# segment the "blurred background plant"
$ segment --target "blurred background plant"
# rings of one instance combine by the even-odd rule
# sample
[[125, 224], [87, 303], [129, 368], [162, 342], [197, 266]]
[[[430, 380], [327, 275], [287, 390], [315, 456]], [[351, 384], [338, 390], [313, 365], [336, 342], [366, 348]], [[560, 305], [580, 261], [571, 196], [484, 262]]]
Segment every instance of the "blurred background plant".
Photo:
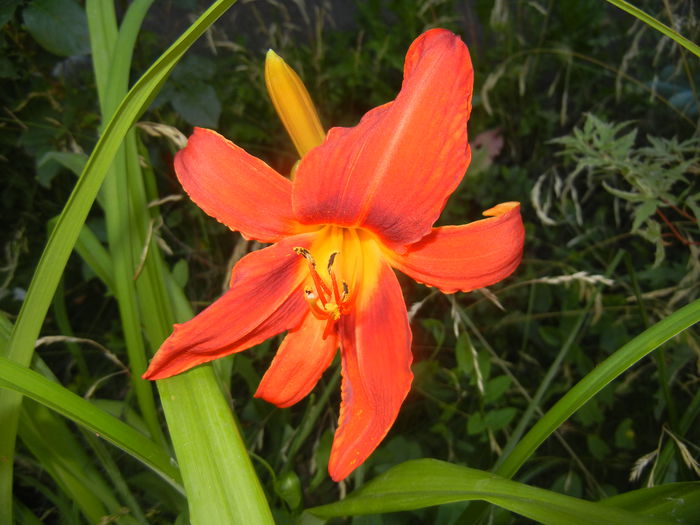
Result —
[[[700, 73], [697, 58], [632, 17], [599, 0], [522, 1], [368, 0], [364, 2], [241, 0], [180, 62], [138, 127], [139, 162], [156, 180], [161, 220], [150, 223], [148, 232], [166, 254], [168, 269], [198, 310], [220, 295], [232, 263], [253, 247], [190, 204], [173, 175], [172, 158], [193, 125], [212, 127], [286, 174], [297, 156], [265, 93], [262, 60], [271, 47], [304, 78], [326, 127], [355, 124], [364, 112], [393, 98], [400, 86], [404, 53], [412, 40], [428, 27], [445, 27], [459, 33], [469, 45], [476, 70], [474, 108], [469, 127], [474, 153], [472, 165], [441, 219], [446, 225], [478, 219], [481, 210], [501, 201], [521, 200], [528, 233], [524, 262], [513, 277], [489, 290], [447, 297], [402, 279], [413, 320], [416, 381], [411, 394], [387, 440], [351, 478], [337, 486], [325, 472], [338, 407], [338, 367], [332, 367], [311, 396], [292, 409], [281, 410], [251, 397], [276, 348], [274, 340], [217, 365], [277, 520], [290, 522], [300, 509], [332, 501], [403, 460], [432, 457], [487, 470], [518, 441], [537, 416], [596, 365], [637, 334], [700, 295], [700, 205], [698, 132]], [[95, 142], [101, 122], [84, 6], [75, 0], [11, 0], [0, 4], [0, 88], [3, 98], [0, 120], [0, 160], [3, 169], [0, 298], [4, 322], [13, 322], [41, 254], [51, 220], [59, 214]], [[646, 485], [697, 479], [700, 343], [691, 329], [607, 387], [574, 415], [519, 473], [518, 480], [578, 497], [597, 500]], [[87, 433], [51, 420], [41, 427], [42, 408], [26, 401], [15, 468], [15, 500], [21, 522], [81, 523], [105, 514], [111, 519], [152, 523], [184, 523], [188, 516], [182, 501], [165, 483]], [[127, 357], [113, 291], [85, 257], [72, 256], [44, 328], [34, 365], [75, 392], [142, 429], [125, 361]], [[165, 0], [152, 5], [135, 48], [131, 77], [134, 81], [206, 5], [196, 0]], [[637, 4], [692, 41], [699, 41], [700, 27], [694, 0], [647, 1]], [[353, 518], [352, 523], [454, 523], [461, 519], [464, 503], [392, 515]], [[80, 501], [71, 496], [77, 467], [59, 464], [41, 437], [50, 427], [56, 449], [73, 447], [69, 453], [102, 495]], [[104, 215], [96, 208], [88, 218], [95, 253], [109, 240]], [[518, 519], [494, 509], [494, 524]], [[120, 20], [129, 2], [115, 2]]]

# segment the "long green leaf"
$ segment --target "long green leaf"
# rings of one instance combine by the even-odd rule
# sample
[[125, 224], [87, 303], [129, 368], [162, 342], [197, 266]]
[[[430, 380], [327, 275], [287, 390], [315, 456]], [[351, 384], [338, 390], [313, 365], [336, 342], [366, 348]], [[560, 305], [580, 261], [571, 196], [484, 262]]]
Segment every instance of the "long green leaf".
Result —
[[[192, 523], [255, 524], [271, 523], [272, 519], [265, 496], [247, 454], [246, 447], [231, 413], [229, 405], [219, 389], [210, 367], [204, 367], [196, 371], [159, 383], [162, 403], [187, 492]], [[145, 184], [155, 187], [152, 171], [143, 169], [139, 161], [135, 133], [130, 132], [118, 153], [111, 172], [105, 182], [105, 192], [114, 198], [105, 205], [114, 264], [117, 296], [128, 346], [134, 348], [129, 353], [129, 362], [136, 388], [147, 386], [149, 396], [151, 387], [138, 378], [145, 368], [142, 330], [154, 351], [169, 334], [175, 321], [173, 298], [166, 284], [169, 279], [157, 242], [151, 240], [147, 250], [148, 254], [135, 282], [131, 278], [148, 238], [149, 220], [158, 218], [148, 211]], [[103, 111], [108, 114], [125, 93], [129, 68], [128, 61], [143, 13], [151, 0], [139, 0], [139, 10], [133, 10], [137, 2], [132, 3], [120, 29], [108, 82], [99, 88], [104, 95]], [[147, 421], [149, 409], [144, 402], [139, 402], [141, 409]], [[182, 320], [191, 318], [192, 312], [188, 306]], [[96, 0], [89, 0], [87, 6], [102, 3]], [[101, 13], [93, 8], [93, 16], [98, 17]]]
[[114, 289], [112, 262], [106, 249], [94, 233], [86, 223], [82, 228], [75, 246], [76, 251], [96, 275], [103, 281], [109, 292], [113, 293]]
[[638, 525], [667, 525], [671, 522], [579, 499], [505, 479], [490, 473], [429, 459], [423, 459], [402, 463], [370, 482], [342, 501], [309, 509], [309, 513], [325, 519], [350, 515], [375, 514], [411, 510], [448, 503], [478, 500], [483, 500], [547, 525], [618, 525], [627, 523]]
[[659, 346], [688, 328], [700, 320], [700, 298], [675, 312], [646, 330], [615, 352], [581, 380], [560, 399], [530, 430], [515, 447], [512, 452], [493, 472], [499, 475], [511, 478], [537, 448], [545, 440], [562, 424], [609, 383]]
[[161, 447], [128, 425], [60, 385], [53, 382], [34, 371], [15, 363], [4, 357], [0, 357], [0, 387], [10, 389], [20, 394], [29, 397], [94, 432], [136, 458], [152, 469], [182, 493], [182, 489], [177, 468], [173, 466], [171, 459]]
[[178, 376], [158, 381], [159, 390], [164, 406], [169, 429], [176, 451], [187, 493], [192, 523], [197, 525], [270, 524], [274, 522], [237, 425], [232, 421], [230, 408], [222, 395], [211, 365], [198, 367]]
[[[272, 521], [266, 499], [247, 454], [245, 444], [232, 417], [228, 404], [223, 397], [209, 368], [203, 369], [159, 384], [163, 406], [187, 491], [192, 523], [262, 523]], [[108, 228], [114, 265], [120, 272], [115, 278], [119, 284], [116, 294], [120, 307], [124, 332], [134, 349], [130, 354], [129, 362], [134, 380], [139, 388], [145, 386], [139, 377], [145, 368], [144, 353], [140, 338], [142, 330], [153, 349], [157, 349], [170, 332], [175, 321], [172, 300], [165, 283], [168, 274], [157, 244], [153, 239], [148, 247], [148, 255], [135, 283], [130, 279], [146, 243], [148, 223], [152, 217], [149, 213], [144, 185], [153, 175], [149, 170], [144, 171], [138, 158], [135, 133], [130, 132], [116, 158], [112, 171], [105, 182], [105, 191], [116, 198], [107, 203]], [[119, 87], [125, 91], [129, 68], [128, 59], [139, 24], [139, 17], [131, 16], [135, 3], [130, 6], [120, 30], [108, 83], [100, 88], [107, 114], [123, 95]], [[142, 13], [151, 0], [140, 0]], [[145, 416], [149, 411], [139, 403]], [[89, 0], [88, 5], [101, 3], [95, 0]], [[186, 319], [192, 315], [188, 308]]]
[[[124, 137], [133, 124], [148, 106], [175, 65], [185, 52], [204, 31], [233, 4], [236, 0], [219, 0], [212, 5], [152, 66], [136, 83], [121, 103], [105, 129], [90, 157], [48, 241], [32, 280], [13, 331], [8, 351], [8, 358], [26, 367], [30, 361], [35, 343], [66, 263], [101, 184]], [[4, 423], [0, 432], [0, 457], [10, 458], [0, 463], [0, 522], [10, 522], [12, 514], [12, 469], [19, 403], [22, 399], [16, 392], [4, 391], [0, 393], [0, 418]]]
[[[74, 436], [70, 431], [65, 421], [40, 404], [25, 400], [22, 408], [18, 433], [24, 445], [56, 483], [79, 508], [89, 522], [97, 524], [103, 516], [119, 511], [119, 504], [110, 489], [97, 471], [93, 468], [82, 447], [78, 447]], [[47, 434], [51, 436], [51, 440], [46, 439]], [[109, 511], [105, 505], [109, 505]]]
[[[166, 440], [161, 430], [152, 385], [140, 378], [147, 365], [147, 349], [142, 334], [143, 319], [139, 310], [133, 276], [135, 271], [137, 255], [143, 243], [142, 237], [145, 226], [137, 220], [140, 215], [140, 202], [131, 207], [127, 176], [128, 159], [132, 149], [128, 145], [135, 132], [130, 130], [115, 157], [101, 189], [113, 272], [114, 292], [117, 301], [128, 358], [132, 386], [139, 408], [153, 438], [164, 444]], [[135, 42], [146, 14], [153, 0], [135, 0], [130, 4], [118, 33], [107, 42], [101, 28], [112, 25], [111, 8], [106, 8], [103, 0], [87, 0], [86, 5], [92, 46], [114, 49], [108, 60], [109, 71], [106, 81], [97, 83], [103, 122], [107, 122], [128, 91], [129, 75]], [[93, 66], [97, 80], [105, 66], [99, 62], [104, 58], [93, 54]]]
[[692, 42], [658, 20], [635, 6], [624, 0], [605, 0], [632, 15], [647, 24], [651, 27], [672, 39], [699, 57], [700, 57], [700, 46]]
[[[102, 113], [104, 113], [105, 103], [102, 87], [107, 85], [109, 81], [109, 75], [118, 29], [114, 2], [99, 2], [101, 3], [86, 2], [85, 8], [87, 16], [89, 29], [94, 33], [90, 36], [91, 55], [95, 66], [95, 77]], [[99, 24], [99, 28], [94, 28], [95, 23]]]
[[676, 522], [689, 524], [696, 523], [700, 514], [700, 482], [685, 482], [683, 483], [671, 483], [664, 485], [627, 492], [601, 501], [600, 503], [645, 514], [645, 515], [660, 517], [671, 516]]

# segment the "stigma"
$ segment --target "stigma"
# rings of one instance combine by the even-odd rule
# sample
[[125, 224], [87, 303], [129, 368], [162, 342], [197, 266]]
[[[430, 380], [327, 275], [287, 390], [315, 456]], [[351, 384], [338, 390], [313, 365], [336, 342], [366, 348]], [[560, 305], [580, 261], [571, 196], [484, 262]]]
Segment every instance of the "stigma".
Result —
[[349, 285], [344, 281], [339, 282], [334, 268], [334, 264], [339, 252], [335, 251], [329, 255], [326, 269], [329, 279], [324, 279], [319, 273], [316, 266], [316, 262], [310, 251], [302, 247], [294, 247], [293, 251], [298, 255], [302, 256], [306, 261], [311, 279], [311, 283], [305, 286], [303, 291], [311, 313], [319, 320], [326, 321], [326, 325], [323, 335], [324, 340], [331, 333], [336, 321], [351, 310]]

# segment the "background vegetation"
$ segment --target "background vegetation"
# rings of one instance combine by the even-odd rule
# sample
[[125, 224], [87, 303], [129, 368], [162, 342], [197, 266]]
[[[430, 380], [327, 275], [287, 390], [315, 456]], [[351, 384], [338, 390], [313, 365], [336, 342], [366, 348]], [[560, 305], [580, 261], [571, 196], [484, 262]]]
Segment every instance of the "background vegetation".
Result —
[[[700, 153], [698, 138], [700, 70], [696, 57], [631, 16], [599, 0], [486, 1], [412, 0], [346, 2], [257, 0], [237, 4], [185, 55], [136, 127], [133, 144], [142, 170], [148, 174], [146, 195], [160, 213], [144, 217], [145, 234], [135, 267], [140, 273], [149, 246], [159, 246], [169, 273], [198, 311], [222, 293], [232, 263], [254, 246], [207, 217], [185, 197], [172, 172], [172, 158], [193, 125], [212, 127], [286, 174], [297, 157], [265, 93], [262, 69], [265, 51], [271, 47], [299, 72], [311, 92], [325, 126], [353, 125], [366, 110], [392, 99], [400, 87], [403, 56], [412, 39], [429, 27], [446, 27], [461, 35], [469, 46], [476, 71], [474, 107], [468, 130], [476, 154], [462, 184], [440, 220], [449, 225], [476, 219], [482, 210], [507, 199], [522, 201], [527, 233], [524, 262], [511, 278], [487, 290], [447, 297], [405, 279], [401, 281], [413, 318], [416, 380], [397, 422], [381, 447], [344, 483], [334, 484], [325, 471], [339, 403], [338, 366], [332, 366], [310, 398], [285, 411], [251, 397], [277, 346], [275, 339], [216, 365], [277, 521], [291, 523], [302, 509], [334, 501], [401, 461], [430, 457], [487, 471], [500, 462], [544, 412], [593, 368], [635, 336], [700, 296]], [[0, 303], [4, 339], [9, 335], [57, 215], [61, 212], [106, 120], [90, 58], [91, 43], [84, 6], [73, 0], [11, 0], [0, 4], [0, 161], [2, 168]], [[516, 480], [591, 501], [638, 488], [698, 478], [700, 340], [693, 328], [637, 364], [576, 412], [517, 474]], [[31, 401], [24, 401], [14, 465], [15, 517], [23, 523], [187, 522], [187, 505], [180, 493], [133, 459]], [[159, 441], [133, 383], [116, 288], [108, 270], [109, 213], [96, 206], [85, 221], [93, 237], [80, 236], [82, 249], [70, 259], [43, 327], [32, 368]], [[167, 0], [153, 4], [138, 35], [129, 77], [133, 83], [206, 6], [195, 0]], [[691, 40], [698, 41], [700, 25], [694, 0], [639, 1], [638, 5]], [[465, 523], [464, 502], [397, 514], [352, 518], [352, 523]], [[521, 518], [493, 506], [493, 523], [514, 523]], [[119, 21], [130, 3], [116, 2]]]

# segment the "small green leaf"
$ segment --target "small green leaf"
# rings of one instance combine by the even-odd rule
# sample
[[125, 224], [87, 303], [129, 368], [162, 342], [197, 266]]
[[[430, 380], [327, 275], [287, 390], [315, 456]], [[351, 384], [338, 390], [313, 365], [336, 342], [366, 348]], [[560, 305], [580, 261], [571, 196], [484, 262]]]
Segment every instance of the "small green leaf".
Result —
[[596, 459], [600, 461], [604, 460], [610, 453], [610, 448], [605, 441], [600, 438], [597, 434], [587, 434], [587, 442], [589, 450]]
[[172, 76], [173, 82], [177, 84], [185, 84], [198, 81], [205, 81], [211, 79], [216, 73], [216, 64], [210, 59], [204, 56], [199, 55], [189, 54], [180, 61], [173, 71]]
[[12, 18], [16, 9], [20, 4], [22, 0], [0, 0], [0, 29]]
[[197, 126], [209, 127], [214, 128], [218, 126], [218, 122], [221, 111], [221, 104], [214, 89], [211, 85], [200, 82], [185, 85], [182, 89], [175, 90], [171, 98], [171, 102], [175, 110], [190, 124]]
[[40, 45], [50, 52], [60, 56], [84, 55], [90, 53], [90, 47], [86, 16], [84, 11], [78, 3], [73, 0], [34, 0], [23, 12], [23, 19], [28, 31]]
[[518, 411], [513, 407], [507, 407], [505, 408], [491, 411], [486, 414], [485, 419], [485, 423], [487, 427], [494, 431], [500, 430], [507, 426], [512, 420]]
[[421, 322], [424, 328], [430, 332], [435, 340], [437, 349], [441, 348], [442, 345], [445, 339], [445, 325], [443, 322], [436, 319], [422, 319]]
[[276, 490], [280, 496], [291, 509], [295, 509], [300, 506], [302, 499], [301, 484], [298, 476], [294, 472], [288, 471], [280, 476], [277, 481]]
[[563, 474], [556, 479], [550, 488], [550, 490], [575, 497], [580, 497], [583, 493], [582, 482], [580, 476], [573, 471], [570, 470]]
[[57, 151], [49, 151], [40, 158], [36, 164], [40, 167], [50, 163], [57, 163], [74, 173], [76, 176], [80, 176], [84, 168], [87, 161], [87, 156], [83, 154]]
[[639, 206], [635, 208], [634, 215], [634, 221], [632, 227], [633, 232], [637, 230], [649, 217], [655, 213], [657, 208], [658, 202], [654, 199], [648, 200]]
[[87, 157], [82, 154], [54, 151], [49, 151], [40, 157], [37, 163], [37, 179], [40, 184], [45, 187], [49, 187], [52, 180], [58, 173], [61, 166], [73, 172], [76, 176], [80, 175], [87, 161]]
[[483, 433], [486, 429], [486, 424], [483, 417], [481, 413], [477, 412], [472, 414], [468, 416], [467, 431], [468, 435], [475, 435]]
[[484, 401], [487, 403], [491, 403], [500, 399], [510, 386], [511, 382], [510, 378], [504, 374], [493, 378], [486, 382]]
[[172, 277], [175, 282], [179, 287], [184, 289], [186, 284], [189, 278], [189, 269], [187, 261], [184, 259], [180, 259], [174, 264], [172, 271]]
[[91, 403], [58, 384], [52, 382], [36, 372], [11, 361], [5, 357], [0, 356], [0, 387], [10, 389], [27, 396], [96, 433], [136, 458], [152, 469], [179, 491], [183, 490], [180, 484], [180, 476], [178, 470], [173, 466], [170, 458], [165, 451], [145, 436], [121, 421], [96, 407]]

